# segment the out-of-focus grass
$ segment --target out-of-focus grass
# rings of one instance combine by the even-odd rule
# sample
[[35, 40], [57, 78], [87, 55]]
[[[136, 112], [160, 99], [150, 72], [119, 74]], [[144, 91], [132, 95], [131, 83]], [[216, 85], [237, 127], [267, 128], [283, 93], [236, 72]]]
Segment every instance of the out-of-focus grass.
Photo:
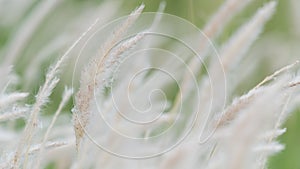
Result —
[[284, 143], [286, 147], [283, 151], [271, 158], [269, 168], [272, 169], [299, 169], [300, 167], [300, 159], [299, 161], [300, 153], [300, 133], [299, 135], [300, 127], [300, 110], [296, 111], [292, 116], [291, 115], [285, 126], [287, 127], [287, 132], [280, 139], [280, 141]]
[[[300, 153], [300, 109], [291, 115], [285, 125], [287, 132], [279, 138], [281, 142], [286, 145], [286, 149], [282, 152], [276, 155], [270, 159], [269, 166], [270, 169], [300, 169], [300, 159], [299, 161]], [[199, 1], [193, 0], [166, 0], [167, 6], [165, 12], [187, 19], [201, 29], [213, 13], [223, 1], [221, 0], [203, 0]], [[262, 36], [266, 34], [278, 34], [278, 36], [283, 36], [287, 39], [292, 38], [293, 34], [291, 27], [290, 18], [289, 1], [278, 1], [278, 6], [275, 14], [264, 30]], [[254, 0], [251, 4], [232, 21], [218, 40], [222, 41], [228, 38], [236, 29], [236, 28], [249, 19], [253, 12], [267, 2], [267, 0]], [[130, 1], [124, 1], [125, 5], [128, 9], [132, 8], [138, 4], [143, 2], [146, 6], [146, 11], [156, 11], [159, 4], [160, 0], [142, 1], [144, 0], [134, 0]], [[243, 93], [249, 89], [267, 75], [271, 71], [266, 67], [261, 67], [261, 73], [252, 78], [253, 82], [245, 82], [241, 89], [239, 94]], [[264, 59], [262, 64], [268, 63]], [[285, 58], [289, 56], [281, 56]]]
[[[281, 169], [285, 168], [292, 169], [300, 169], [300, 159], [299, 161], [300, 153], [300, 112], [299, 110], [293, 114], [286, 123], [287, 131], [279, 140], [286, 145], [286, 149], [282, 152], [271, 158], [269, 165], [269, 169]], [[167, 13], [181, 17], [188, 20], [201, 29], [212, 15], [224, 1], [222, 0], [203, 0], [199, 1], [193, 0], [166, 0], [167, 5], [165, 11]], [[293, 34], [291, 27], [289, 16], [289, 1], [279, 1], [276, 13], [264, 29], [262, 36], [266, 34], [278, 34], [290, 38]], [[234, 18], [221, 36], [217, 41], [221, 42], [227, 39], [241, 24], [245, 23], [254, 12], [256, 10], [269, 0], [254, 0], [247, 8]], [[124, 1], [122, 7], [121, 13], [126, 14], [140, 4], [144, 3], [146, 7], [145, 12], [156, 12], [161, 1], [162, 0], [131, 0], [129, 1]], [[241, 86], [240, 94], [244, 93], [273, 70], [268, 70], [268, 67], [260, 67], [262, 72], [251, 79], [251, 82], [244, 82], [245, 86]], [[76, 8], [83, 2], [77, 2]], [[265, 64], [268, 61], [264, 60], [265, 63], [260, 64]], [[289, 56], [281, 56], [285, 58]]]
[[[287, 131], [279, 140], [286, 145], [286, 149], [282, 152], [270, 159], [269, 169], [281, 169], [285, 168], [290, 169], [300, 169], [300, 159], [299, 161], [300, 153], [300, 110], [299, 110], [293, 114], [286, 123]], [[203, 0], [199, 1], [193, 0], [166, 0], [167, 5], [165, 12], [187, 19], [201, 29], [205, 24], [213, 13], [224, 1], [222, 0]], [[267, 25], [262, 36], [266, 34], [278, 34], [287, 38], [285, 39], [292, 37], [293, 33], [291, 27], [289, 13], [289, 1], [278, 1], [277, 11], [273, 18]], [[225, 41], [236, 29], [236, 28], [249, 19], [249, 18], [257, 8], [261, 7], [268, 0], [254, 0], [251, 4], [232, 21], [220, 38], [215, 41]], [[126, 14], [137, 6], [142, 3], [146, 4], [145, 12], [149, 11], [153, 12], [157, 11], [159, 4], [162, 0], [124, 0], [120, 14]], [[266, 67], [261, 67], [261, 74], [257, 74], [252, 80], [251, 82], [245, 82], [243, 86], [241, 86], [238, 94], [242, 94], [252, 87], [266, 75], [271, 72], [266, 65]], [[0, 27], [0, 46], [3, 46], [13, 31], [6, 28]], [[97, 1], [93, 1], [87, 2], [75, 0], [69, 0], [67, 3], [68, 8], [80, 9], [80, 5], [84, 5], [86, 3], [100, 3]], [[45, 112], [54, 112], [54, 110], [57, 106], [59, 99], [54, 98], [60, 98], [61, 92], [56, 92], [60, 94], [52, 96], [54, 100]], [[37, 87], [30, 90], [38, 90], [39, 83]], [[49, 64], [45, 64], [45, 72]], [[51, 164], [48, 168], [54, 168]], [[20, 71], [16, 73], [22, 75]], [[31, 44], [35, 47], [38, 45]], [[77, 10], [69, 10], [75, 12]], [[289, 56], [281, 56], [285, 58]], [[63, 91], [59, 88], [57, 90]], [[47, 28], [47, 25], [43, 26]], [[16, 67], [17, 71], [18, 67]]]

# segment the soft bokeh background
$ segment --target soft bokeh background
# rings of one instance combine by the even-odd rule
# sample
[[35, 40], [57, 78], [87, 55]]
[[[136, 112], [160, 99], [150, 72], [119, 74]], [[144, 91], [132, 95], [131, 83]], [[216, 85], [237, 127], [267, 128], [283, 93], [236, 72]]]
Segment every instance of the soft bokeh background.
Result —
[[[43, 76], [47, 70], [47, 68], [67, 47], [72, 41], [74, 36], [78, 35], [102, 12], [108, 15], [102, 18], [104, 22], [108, 22], [114, 19], [127, 14], [143, 2], [146, 6], [145, 11], [156, 12], [161, 0], [119, 0], [115, 1], [115, 11], [105, 11], [110, 6], [101, 7], [104, 2], [100, 0], [63, 0], [55, 6], [53, 10], [45, 17], [34, 33], [32, 37], [28, 39], [28, 43], [20, 52], [13, 63], [17, 74], [20, 78], [19, 84], [16, 88], [23, 91], [28, 91], [36, 93], [39, 85], [43, 83]], [[299, 0], [279, 0], [277, 11], [273, 18], [267, 25], [263, 33], [253, 46], [241, 66], [245, 66], [245, 72], [242, 71], [244, 81], [236, 92], [236, 96], [243, 94], [250, 89], [267, 75], [284, 65], [290, 63], [299, 58], [300, 22], [298, 21], [299, 11], [297, 8], [300, 4]], [[0, 57], [0, 62], [8, 58], [7, 53], [2, 52], [8, 48], [12, 38], [19, 30], [22, 25], [30, 16], [40, 1], [0, 0]], [[293, 169], [300, 169], [300, 108], [289, 119], [286, 123], [287, 131], [280, 139], [286, 146], [285, 150], [272, 158], [270, 164], [270, 169], [280, 169], [284, 168]], [[166, 0], [167, 6], [165, 12], [187, 19], [201, 29], [213, 14], [225, 0]], [[235, 30], [252, 16], [258, 8], [262, 6], [268, 0], [253, 0], [248, 7], [232, 20], [220, 38], [217, 39], [213, 42], [218, 46], [232, 35]], [[60, 85], [53, 94], [51, 104], [45, 109], [45, 113], [51, 114], [57, 106], [64, 85], [71, 85], [71, 75], [73, 70], [71, 66], [65, 70], [64, 77]], [[30, 75], [30, 72], [25, 72], [24, 67], [34, 63], [36, 54], [43, 58], [40, 65], [33, 69], [40, 69], [39, 74]], [[48, 48], [44, 48], [46, 44], [50, 44]], [[25, 122], [19, 121], [19, 126]], [[40, 52], [42, 48], [45, 52]], [[254, 67], [249, 69], [246, 67]]]

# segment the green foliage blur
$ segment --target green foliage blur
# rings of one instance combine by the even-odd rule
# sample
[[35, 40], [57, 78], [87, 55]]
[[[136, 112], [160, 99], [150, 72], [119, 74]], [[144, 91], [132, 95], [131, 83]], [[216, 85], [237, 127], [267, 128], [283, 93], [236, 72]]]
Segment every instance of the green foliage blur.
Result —
[[[300, 133], [299, 135], [300, 128], [300, 110], [293, 112], [293, 113], [285, 124], [287, 131], [284, 135], [279, 138], [279, 141], [285, 145], [286, 149], [271, 158], [269, 162], [269, 169], [300, 169]], [[224, 1], [225, 0], [166, 0], [167, 5], [165, 12], [171, 14], [181, 17], [189, 21], [201, 29]], [[289, 18], [289, 1], [278, 1], [277, 11], [273, 17], [266, 26], [261, 36], [268, 34], [273, 34], [275, 33], [288, 38], [293, 36], [292, 27]], [[230, 24], [226, 29], [219, 39], [216, 39], [216, 43], [222, 42], [228, 38], [237, 28], [248, 20], [255, 12], [259, 8], [265, 3], [269, 1], [266, 0], [254, 0], [250, 5], [243, 10]], [[146, 6], [145, 11], [155, 12], [157, 9], [161, 0], [131, 0], [129, 1], [124, 1], [124, 9], [129, 11], [139, 4], [144, 3]], [[243, 94], [266, 76], [272, 72], [269, 68], [265, 68], [261, 74], [257, 74], [253, 81], [244, 86], [242, 86], [239, 94]]]
[[[269, 169], [299, 169], [300, 167], [300, 110], [293, 112], [293, 113], [285, 124], [287, 131], [284, 135], [279, 138], [279, 141], [286, 146], [285, 150], [272, 157], [269, 162]], [[167, 5], [165, 12], [171, 14], [181, 17], [189, 21], [201, 29], [213, 14], [225, 0], [166, 0]], [[268, 34], [273, 34], [275, 33], [288, 38], [293, 36], [292, 27], [289, 18], [289, 1], [278, 1], [277, 11], [273, 17], [266, 26], [261, 36]], [[222, 42], [228, 38], [236, 29], [238, 27], [247, 21], [255, 12], [259, 8], [265, 3], [269, 1], [266, 0], [254, 0], [250, 5], [235, 18], [226, 29], [220, 38], [216, 40], [216, 43]], [[129, 10], [142, 3], [146, 5], [145, 11], [155, 12], [156, 11], [161, 0], [133, 0], [129, 1], [124, 1], [125, 10]], [[273, 70], [265, 68], [261, 74], [257, 74], [253, 81], [244, 86], [242, 86], [239, 94], [242, 94], [253, 87], [257, 83], [263, 79], [266, 75], [270, 74]]]
[[[286, 149], [282, 152], [276, 155], [270, 159], [269, 166], [270, 169], [299, 169], [300, 167], [300, 110], [298, 110], [291, 115], [285, 125], [287, 127], [287, 131], [284, 135], [280, 137], [280, 141], [286, 145]], [[167, 5], [165, 11], [167, 13], [181, 17], [189, 21], [201, 29], [223, 2], [225, 0], [166, 0]], [[289, 17], [289, 1], [278, 1], [277, 11], [270, 22], [266, 26], [262, 35], [260, 36], [275, 34], [273, 35], [283, 36], [288, 38], [293, 36], [292, 28]], [[229, 38], [237, 28], [247, 21], [255, 12], [259, 8], [269, 0], [253, 0], [250, 5], [231, 21], [222, 35], [214, 41], [216, 44], [220, 44]], [[120, 10], [121, 15], [129, 14], [135, 8], [142, 3], [146, 5], [145, 12], [156, 12], [161, 1], [162, 0], [124, 0], [122, 7]], [[235, 95], [240, 95], [246, 92], [266, 76], [272, 72], [270, 65], [265, 65], [260, 74], [256, 74], [249, 82], [245, 82], [245, 85], [240, 86], [238, 93]], [[102, 2], [98, 0], [89, 1], [81, 0], [66, 0], [64, 7], [68, 6], [68, 8], [74, 8], [74, 13], [83, 5], [90, 3], [100, 4]], [[0, 28], [0, 47], [2, 47], [11, 35], [12, 31], [5, 28]], [[61, 92], [55, 92], [59, 94], [54, 93], [52, 97], [52, 105], [58, 105]], [[46, 73], [46, 69], [53, 60], [49, 59], [48, 63], [44, 63], [45, 71], [41, 72], [41, 76]], [[47, 112], [53, 112], [57, 106], [49, 106]], [[22, 75], [22, 69], [18, 70], [18, 66], [15, 67], [18, 74]], [[41, 82], [33, 89], [35, 94]], [[62, 91], [63, 87], [56, 90]], [[55, 167], [49, 166], [50, 169]], [[68, 15], [63, 16], [68, 18]]]

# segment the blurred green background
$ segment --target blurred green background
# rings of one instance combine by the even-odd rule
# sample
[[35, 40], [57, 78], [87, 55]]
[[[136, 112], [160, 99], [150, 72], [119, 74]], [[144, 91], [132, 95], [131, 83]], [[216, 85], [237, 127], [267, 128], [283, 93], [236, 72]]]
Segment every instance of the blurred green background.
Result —
[[[269, 169], [299, 169], [300, 167], [300, 110], [293, 113], [285, 124], [287, 131], [284, 135], [280, 137], [280, 141], [286, 145], [286, 149], [282, 152], [272, 157], [269, 164]], [[165, 11], [167, 13], [181, 17], [189, 21], [201, 29], [223, 2], [225, 0], [166, 0], [167, 5]], [[277, 13], [276, 13], [266, 26], [259, 40], [269, 36], [274, 36], [283, 37], [286, 41], [280, 43], [299, 42], [295, 34], [290, 13], [290, 1], [286, 0], [278, 1]], [[66, 18], [71, 17], [76, 19], [76, 15], [86, 8], [82, 7], [97, 5], [102, 3], [102, 0], [95, 1], [97, 0], [65, 0], [49, 18], [47, 18], [48, 22], [56, 22], [58, 28], [63, 27], [65, 23]], [[266, 0], [254, 0], [247, 7], [232, 20], [220, 37], [215, 40], [214, 42], [219, 45], [230, 37], [237, 28], [247, 21], [255, 12], [259, 8], [265, 3], [269, 1]], [[238, 87], [238, 91], [234, 94], [240, 95], [246, 92], [266, 76], [275, 70], [274, 65], [271, 65], [265, 56], [261, 56], [262, 58], [257, 63], [261, 64], [260, 69], [244, 83]], [[153, 12], [157, 11], [159, 5], [162, 0], [123, 0], [119, 13], [120, 16], [127, 14], [143, 2], [146, 6], [145, 11]], [[43, 36], [34, 37], [30, 40], [29, 48], [24, 50], [25, 55], [29, 55], [35, 53], [29, 49], [32, 46], [34, 49], [39, 48], [40, 39], [35, 38], [41, 38], [48, 39], [44, 32], [51, 31], [58, 31], [55, 29], [49, 29], [48, 24], [43, 24], [38, 30], [37, 34], [42, 34]], [[21, 20], [10, 26], [6, 26], [0, 25], [0, 47], [3, 47], [8, 41], [21, 22]], [[42, 80], [47, 68], [63, 50], [62, 50], [52, 54], [53, 56], [48, 59], [42, 66], [43, 68], [39, 75], [40, 79], [35, 85], [34, 87], [30, 88], [31, 92], [36, 93], [39, 85], [43, 82]], [[57, 106], [51, 106], [59, 103], [64, 83], [70, 83], [68, 78], [64, 80], [63, 85], [57, 88], [52, 97], [52, 101], [50, 106], [46, 108], [45, 112], [53, 112]], [[22, 68], [28, 63], [29, 56], [21, 58], [19, 64], [15, 66], [17, 74], [22, 78], [23, 73], [24, 73]], [[28, 11], [25, 12], [24, 18], [29, 14], [34, 7], [40, 1], [34, 1]], [[17, 88], [21, 90], [25, 88], [21, 83]], [[55, 15], [62, 16], [59, 18], [55, 17]], [[48, 36], [52, 36], [50, 32]], [[33, 97], [32, 95], [32, 101], [34, 101]], [[63, 11], [69, 11], [67, 13]], [[286, 57], [290, 56], [282, 56]]]

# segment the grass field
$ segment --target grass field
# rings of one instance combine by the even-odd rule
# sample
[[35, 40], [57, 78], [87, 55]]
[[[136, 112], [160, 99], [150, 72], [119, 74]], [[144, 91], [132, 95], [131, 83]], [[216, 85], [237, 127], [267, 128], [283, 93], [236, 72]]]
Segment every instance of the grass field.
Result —
[[[24, 1], [12, 0], [0, 0], [0, 135], [0, 168], [96, 168], [100, 166], [111, 168], [123, 163], [125, 168], [138, 168], [148, 165], [154, 168], [206, 167], [211, 168], [229, 167], [233, 169], [241, 167], [279, 169], [300, 169], [300, 144], [299, 67], [298, 63], [300, 50], [300, 16], [298, 0], [276, 1], [277, 5], [267, 0], [244, 0], [239, 2], [235, 0], [165, 0], [126, 0], [99, 1], [65, 0], [60, 1], [48, 0], [43, 1], [31, 0]], [[120, 111], [110, 108], [110, 104], [120, 103], [122, 110], [135, 111], [146, 111], [149, 103], [142, 100], [148, 95], [154, 110], [159, 111], [163, 108], [163, 121], [152, 129], [129, 128], [128, 120], [139, 125], [147, 123], [128, 119], [117, 124], [110, 122], [131, 138], [143, 138], [155, 136], [168, 129], [169, 122], [175, 119], [171, 113], [179, 109], [188, 113], [179, 120], [175, 130], [163, 143], [171, 144], [174, 138], [179, 139], [193, 119], [189, 119], [200, 100], [209, 105], [209, 101], [197, 96], [198, 91], [210, 93], [210, 88], [205, 86], [211, 80], [217, 82], [216, 86], [208, 84], [219, 89], [211, 96], [216, 98], [217, 106], [203, 110], [215, 111], [212, 117], [208, 116], [211, 121], [220, 116], [219, 112], [237, 110], [242, 113], [251, 112], [261, 117], [256, 119], [242, 115], [226, 119], [220, 130], [216, 126], [216, 136], [212, 138], [212, 142], [198, 150], [200, 155], [191, 148], [188, 141], [183, 143], [183, 151], [175, 149], [170, 155], [160, 157], [156, 160], [137, 163], [128, 163], [123, 159], [112, 157], [104, 152], [96, 152], [86, 135], [88, 128], [92, 138], [101, 140], [96, 133], [103, 131], [106, 145], [122, 157], [122, 153], [129, 156], [151, 151], [149, 147], [127, 142], [109, 134], [107, 128], [96, 128], [101, 124], [91, 112], [99, 108], [109, 112]], [[191, 56], [198, 52], [206, 56], [195, 73], [196, 89], [190, 85], [191, 78], [185, 75], [180, 62], [190, 66]], [[282, 145], [275, 141], [275, 136], [267, 142], [256, 142], [255, 138], [268, 132], [271, 128], [262, 124], [276, 125], [275, 131], [286, 128], [286, 132], [279, 134], [278, 140]], [[238, 126], [243, 124], [243, 117], [251, 119], [244, 124], [254, 136], [241, 133], [231, 137], [226, 135], [235, 132], [239, 133]], [[178, 55], [183, 61], [178, 62], [157, 57], [168, 50]], [[135, 46], [143, 51], [160, 47], [160, 50], [139, 54], [140, 58], [132, 61], [129, 57], [135, 58]], [[141, 12], [163, 12], [177, 17], [158, 15], [154, 13], [139, 16]], [[265, 81], [263, 79], [282, 67], [293, 64], [286, 68]], [[100, 104], [92, 99], [98, 91], [104, 102]], [[259, 147], [261, 158], [257, 158], [250, 146]], [[146, 72], [134, 72], [148, 66], [159, 66]], [[162, 74], [156, 71], [165, 66], [161, 63], [171, 63]], [[241, 157], [242, 162], [227, 162], [232, 157]], [[197, 39], [200, 31], [204, 34], [209, 41]], [[146, 5], [141, 7], [126, 20], [126, 16], [142, 4]], [[137, 78], [136, 86], [122, 86], [125, 82], [132, 83]], [[226, 148], [232, 145], [242, 146], [238, 150]], [[270, 113], [279, 109], [288, 114]], [[165, 145], [158, 141], [154, 142], [153, 147]], [[221, 72], [216, 56], [224, 67]], [[183, 97], [178, 102], [177, 97], [183, 90]], [[117, 95], [115, 100], [109, 98], [115, 91]], [[100, 158], [99, 162], [92, 162], [91, 157]], [[176, 84], [166, 77], [170, 73]], [[150, 41], [156, 43], [144, 42], [145, 37], [150, 37]], [[165, 21], [162, 25], [157, 21], [151, 17]], [[256, 125], [262, 127], [261, 131], [254, 130]], [[231, 6], [226, 6], [226, 2], [236, 2]], [[130, 102], [122, 102], [126, 95]], [[192, 155], [178, 155], [190, 151]], [[177, 42], [186, 42], [188, 48]], [[193, 134], [185, 140], [194, 140]], [[132, 104], [132, 100], [137, 102], [136, 108]], [[224, 7], [223, 16], [218, 14]], [[260, 96], [252, 102], [254, 95]], [[142, 119], [147, 116], [133, 116]], [[158, 91], [153, 88], [161, 85]], [[253, 130], [247, 127], [248, 122], [250, 127], [254, 126]], [[234, 5], [240, 6], [240, 12]], [[217, 16], [215, 22], [211, 16]], [[90, 150], [90, 156], [84, 156]], [[286, 85], [292, 89], [291, 94]], [[153, 75], [161, 75], [153, 79]], [[245, 102], [250, 105], [243, 107]], [[117, 86], [113, 92], [112, 86]], [[237, 139], [230, 144], [231, 139]], [[125, 103], [131, 104], [126, 108]], [[112, 115], [108, 115], [109, 122]], [[154, 58], [143, 59], [150, 56]]]

